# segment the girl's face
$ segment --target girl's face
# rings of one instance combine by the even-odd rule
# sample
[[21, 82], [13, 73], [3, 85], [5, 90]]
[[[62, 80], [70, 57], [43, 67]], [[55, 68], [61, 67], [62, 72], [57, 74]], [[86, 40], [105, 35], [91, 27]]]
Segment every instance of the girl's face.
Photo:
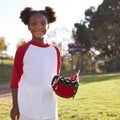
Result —
[[34, 40], [37, 39], [37, 40], [43, 38], [46, 33], [48, 28], [48, 24], [46, 16], [45, 16], [41, 14], [37, 13], [33, 15], [32, 15], [29, 21], [28, 29], [31, 31], [32, 35], [32, 36]]

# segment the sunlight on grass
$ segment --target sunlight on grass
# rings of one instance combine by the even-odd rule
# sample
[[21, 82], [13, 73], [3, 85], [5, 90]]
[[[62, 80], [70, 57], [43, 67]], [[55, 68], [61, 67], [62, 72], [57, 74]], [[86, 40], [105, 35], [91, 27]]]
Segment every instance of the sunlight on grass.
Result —
[[0, 120], [10, 120], [10, 115], [9, 115], [11, 107], [11, 100], [9, 98], [8, 100], [0, 99]]
[[[80, 85], [77, 93], [74, 99], [70, 98], [71, 99], [66, 99], [58, 97], [58, 104], [59, 120], [120, 120], [120, 74], [108, 74], [104, 75], [99, 75], [93, 76], [81, 77], [80, 81]], [[11, 101], [1, 101], [0, 99], [0, 120], [10, 120], [9, 116], [9, 112], [11, 105]]]
[[[92, 81], [91, 84], [89, 81], [89, 84], [85, 84], [85, 83], [80, 85], [79, 88], [79, 89], [74, 99], [67, 99], [59, 98], [59, 116], [60, 120], [119, 120], [120, 118], [120, 80], [117, 79], [108, 80], [107, 78], [105, 82], [103, 79], [104, 78], [108, 77], [110, 75], [106, 76], [105, 75], [96, 77], [94, 79], [96, 79], [96, 83], [95, 81], [88, 78], [84, 78], [84, 83], [86, 79], [88, 83], [88, 79]], [[98, 79], [99, 77], [103, 78], [98, 80], [102, 82], [99, 82], [97, 81], [97, 77]], [[120, 77], [118, 78], [120, 79]]]

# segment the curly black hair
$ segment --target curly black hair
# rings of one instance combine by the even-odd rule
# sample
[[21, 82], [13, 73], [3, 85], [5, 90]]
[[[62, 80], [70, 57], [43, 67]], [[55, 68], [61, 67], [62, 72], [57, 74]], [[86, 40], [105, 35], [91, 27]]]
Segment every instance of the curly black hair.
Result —
[[48, 24], [52, 23], [56, 21], [56, 14], [52, 7], [47, 6], [46, 8], [45, 6], [45, 10], [39, 10], [41, 11], [33, 10], [32, 7], [27, 7], [23, 9], [25, 10], [21, 11], [20, 16], [20, 18], [25, 25], [28, 25], [29, 23], [29, 21], [32, 15], [38, 13], [39, 13], [47, 17], [48, 23]]

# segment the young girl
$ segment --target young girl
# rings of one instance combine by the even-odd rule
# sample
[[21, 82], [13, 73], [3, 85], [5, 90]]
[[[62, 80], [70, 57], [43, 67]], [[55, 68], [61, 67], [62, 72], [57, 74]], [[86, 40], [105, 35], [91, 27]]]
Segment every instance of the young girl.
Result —
[[55, 75], [60, 73], [60, 54], [59, 49], [55, 46], [53, 46], [44, 42], [44, 36], [46, 33], [50, 23], [53, 23], [56, 19], [55, 13], [53, 9], [50, 7], [46, 7], [45, 10], [36, 11], [29, 7], [27, 7], [21, 12], [20, 17], [22, 21], [25, 25], [28, 25], [28, 29], [29, 29], [32, 35], [32, 40], [31, 40], [18, 48], [15, 55], [13, 70], [12, 74], [12, 78], [10, 86], [12, 90], [12, 94], [13, 106], [11, 110], [10, 115], [12, 120], [16, 120], [16, 118], [20, 120], [58, 120], [57, 105], [57, 99], [55, 94], [52, 89], [51, 84], [52, 79]]

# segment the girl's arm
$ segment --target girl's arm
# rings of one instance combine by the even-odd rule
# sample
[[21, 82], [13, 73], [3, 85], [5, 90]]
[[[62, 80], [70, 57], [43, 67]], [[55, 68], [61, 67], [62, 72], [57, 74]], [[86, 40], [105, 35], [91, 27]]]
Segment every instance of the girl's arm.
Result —
[[17, 97], [18, 89], [11, 89], [12, 91], [12, 97], [13, 103], [13, 107], [18, 107], [18, 102]]
[[11, 119], [14, 120], [18, 120], [19, 118], [19, 112], [18, 101], [17, 97], [18, 91], [18, 89], [11, 89], [12, 91], [12, 102], [13, 106], [10, 112]]

